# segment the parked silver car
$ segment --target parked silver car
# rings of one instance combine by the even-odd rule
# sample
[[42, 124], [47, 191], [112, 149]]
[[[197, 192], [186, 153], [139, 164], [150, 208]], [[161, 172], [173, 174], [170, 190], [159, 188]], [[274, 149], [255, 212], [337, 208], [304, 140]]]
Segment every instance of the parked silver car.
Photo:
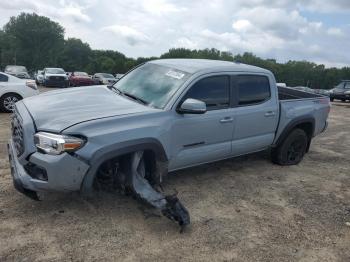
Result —
[[37, 71], [34, 75], [35, 80], [37, 84], [38, 85], [42, 85], [44, 81], [43, 70], [37, 70]]
[[7, 65], [5, 68], [4, 72], [6, 73], [22, 79], [30, 79], [30, 75], [29, 75], [26, 67], [25, 66], [11, 65]]
[[95, 82], [97, 84], [102, 84], [106, 85], [110, 84], [114, 84], [117, 80], [112, 74], [106, 73], [95, 73], [92, 78]]

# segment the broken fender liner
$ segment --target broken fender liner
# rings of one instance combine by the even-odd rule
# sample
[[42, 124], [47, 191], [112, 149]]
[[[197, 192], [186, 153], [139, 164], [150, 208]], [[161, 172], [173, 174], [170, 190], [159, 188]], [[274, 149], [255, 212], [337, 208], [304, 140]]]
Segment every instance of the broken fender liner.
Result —
[[145, 179], [145, 168], [143, 160], [143, 151], [137, 151], [131, 155], [129, 170], [128, 174], [125, 178], [126, 187], [130, 189], [136, 197], [148, 203], [161, 211], [163, 215], [172, 220], [176, 221], [182, 228], [190, 223], [190, 217], [187, 209], [183, 206], [179, 200], [176, 195], [165, 196], [161, 193], [155, 190], [151, 185], [147, 179]]

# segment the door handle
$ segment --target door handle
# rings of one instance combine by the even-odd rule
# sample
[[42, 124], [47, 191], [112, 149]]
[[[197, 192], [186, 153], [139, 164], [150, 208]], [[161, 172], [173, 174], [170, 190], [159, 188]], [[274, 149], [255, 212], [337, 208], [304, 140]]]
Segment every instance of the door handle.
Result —
[[272, 117], [276, 115], [277, 114], [273, 111], [270, 111], [266, 112], [264, 116], [267, 117]]
[[233, 122], [233, 118], [231, 117], [226, 117], [222, 119], [221, 118], [220, 123], [226, 123]]

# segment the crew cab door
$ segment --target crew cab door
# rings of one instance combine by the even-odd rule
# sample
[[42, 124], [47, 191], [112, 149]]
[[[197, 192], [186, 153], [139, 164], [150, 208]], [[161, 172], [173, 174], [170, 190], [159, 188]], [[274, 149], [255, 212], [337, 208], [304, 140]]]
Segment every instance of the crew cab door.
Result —
[[189, 98], [200, 100], [206, 103], [207, 108], [207, 112], [203, 114], [182, 114], [176, 113], [176, 118], [171, 128], [171, 158], [169, 164], [169, 171], [216, 160], [230, 156], [231, 152], [231, 143], [233, 132], [234, 119], [233, 110], [230, 106], [231, 101], [230, 97], [231, 79], [229, 75], [216, 75], [202, 78], [195, 82], [186, 92], [177, 106], [180, 106], [182, 102]]
[[267, 75], [249, 74], [242, 74], [233, 77], [233, 86], [235, 110], [235, 125], [233, 134], [232, 149], [232, 155], [239, 155], [257, 151], [267, 148], [273, 143], [279, 119], [279, 107], [277, 90], [275, 86], [273, 86], [274, 81]]

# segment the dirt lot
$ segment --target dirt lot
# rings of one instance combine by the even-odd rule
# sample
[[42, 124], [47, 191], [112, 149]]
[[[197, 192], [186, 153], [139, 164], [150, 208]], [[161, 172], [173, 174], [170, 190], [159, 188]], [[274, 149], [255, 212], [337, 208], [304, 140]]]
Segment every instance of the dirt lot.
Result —
[[35, 202], [16, 192], [12, 185], [6, 150], [6, 142], [9, 137], [9, 114], [0, 114], [0, 261], [180, 261], [350, 261], [350, 227], [345, 224], [350, 221], [350, 103], [333, 103], [328, 130], [314, 140], [310, 152], [299, 166], [283, 167], [272, 164], [266, 152], [197, 167], [169, 175], [164, 184], [167, 189], [176, 188], [180, 198], [191, 214], [192, 224], [185, 233], [180, 234], [177, 225], [161, 216], [154, 215], [149, 218], [150, 210], [132, 199], [118, 194], [108, 193], [99, 193], [95, 199], [87, 201], [77, 194], [45, 194], [43, 202]]

